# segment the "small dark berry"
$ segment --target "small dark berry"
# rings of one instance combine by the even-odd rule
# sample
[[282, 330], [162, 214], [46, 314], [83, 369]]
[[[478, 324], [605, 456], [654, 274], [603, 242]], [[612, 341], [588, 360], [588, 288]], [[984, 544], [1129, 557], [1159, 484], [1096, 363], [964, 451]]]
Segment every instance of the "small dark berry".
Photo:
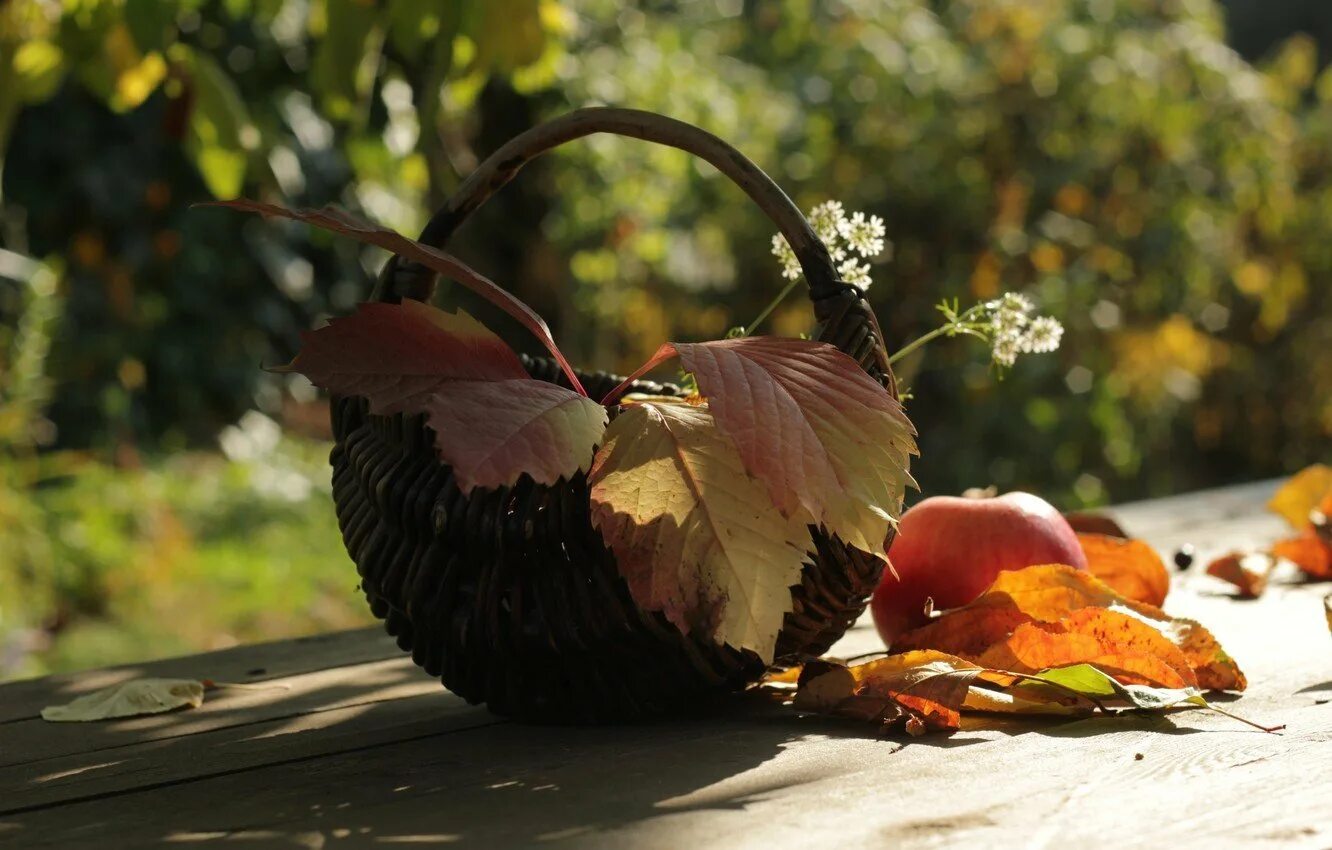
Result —
[[1188, 570], [1192, 565], [1195, 558], [1195, 548], [1192, 544], [1186, 543], [1181, 546], [1174, 554], [1174, 562], [1179, 570]]

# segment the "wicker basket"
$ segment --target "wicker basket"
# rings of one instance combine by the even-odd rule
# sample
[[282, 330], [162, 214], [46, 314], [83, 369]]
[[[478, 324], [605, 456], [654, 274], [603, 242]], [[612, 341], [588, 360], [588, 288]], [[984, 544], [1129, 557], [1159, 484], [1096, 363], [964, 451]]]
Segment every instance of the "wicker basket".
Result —
[[[708, 696], [744, 687], [764, 673], [758, 656], [678, 631], [660, 615], [638, 609], [589, 515], [589, 490], [584, 475], [553, 486], [536, 485], [527, 476], [511, 488], [460, 493], [451, 469], [438, 460], [422, 416], [370, 416], [361, 398], [334, 398], [333, 488], [340, 528], [372, 611], [420, 666], [470, 702], [484, 702], [495, 712], [543, 722], [607, 722], [678, 709]], [[465, 218], [536, 156], [569, 140], [605, 131], [683, 149], [706, 160], [741, 187], [784, 233], [802, 263], [821, 339], [837, 346], [896, 394], [876, 319], [856, 289], [838, 280], [828, 252], [790, 200], [759, 168], [721, 140], [689, 124], [640, 111], [604, 108], [575, 111], [515, 137], [482, 163], [425, 229], [420, 240], [442, 248]], [[777, 642], [778, 661], [792, 661], [825, 652], [861, 613], [882, 572], [880, 561], [814, 529], [815, 557], [805, 568]], [[435, 286], [432, 273], [394, 257], [378, 282], [378, 300], [429, 299]], [[594, 400], [619, 383], [616, 376], [598, 373], [579, 376]], [[524, 361], [534, 378], [561, 380], [553, 360], [535, 358]], [[680, 388], [643, 381], [633, 391], [676, 394]]]

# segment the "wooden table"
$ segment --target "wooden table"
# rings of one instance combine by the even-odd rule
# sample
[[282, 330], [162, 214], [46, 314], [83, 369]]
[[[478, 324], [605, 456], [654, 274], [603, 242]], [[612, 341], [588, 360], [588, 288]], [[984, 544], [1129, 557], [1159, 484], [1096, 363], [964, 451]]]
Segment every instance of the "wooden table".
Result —
[[[1282, 846], [1332, 848], [1332, 644], [1320, 602], [1329, 585], [1276, 585], [1258, 602], [1236, 601], [1217, 582], [1195, 572], [1179, 577], [1166, 608], [1209, 625], [1250, 675], [1251, 691], [1225, 707], [1262, 722], [1288, 724], [1282, 734], [1260, 733], [1217, 715], [1192, 710], [1163, 717], [1121, 716], [1069, 722], [973, 723], [949, 738], [879, 739], [867, 729], [749, 703], [719, 714], [608, 728], [546, 728], [504, 721], [445, 692], [376, 631], [362, 630], [0, 686], [0, 846], [72, 848], [211, 845], [323, 847], [468, 845], [645, 848], [1078, 847]], [[1274, 486], [1270, 482], [1124, 506], [1116, 512], [1128, 529], [1167, 551], [1190, 540], [1204, 552], [1259, 544], [1284, 532], [1280, 522], [1261, 508]], [[272, 685], [268, 690], [213, 690], [199, 710], [99, 724], [48, 724], [36, 717], [41, 707], [126, 678], [144, 674]], [[834, 650], [846, 656], [877, 648], [867, 617]]]

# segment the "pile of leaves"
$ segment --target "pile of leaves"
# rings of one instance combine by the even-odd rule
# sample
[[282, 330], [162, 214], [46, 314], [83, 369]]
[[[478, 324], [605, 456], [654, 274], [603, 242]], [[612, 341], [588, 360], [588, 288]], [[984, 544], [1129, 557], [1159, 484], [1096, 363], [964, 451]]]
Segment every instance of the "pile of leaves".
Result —
[[895, 654], [852, 666], [822, 660], [771, 678], [769, 684], [798, 686], [791, 700], [796, 709], [874, 722], [889, 727], [902, 725], [910, 734], [957, 730], [962, 711], [1014, 714], [1075, 716], [1118, 709], [1159, 711], [1177, 707], [1211, 707], [1201, 693], [1207, 690], [1243, 691], [1247, 684], [1244, 674], [1211, 633], [1196, 621], [1171, 617], [1154, 604], [1122, 594], [1088, 572], [1063, 565], [1044, 565], [1001, 573], [991, 587], [971, 604], [944, 613], [924, 626], [900, 637], [893, 647]]
[[660, 612], [682, 631], [755, 653], [768, 664], [802, 570], [815, 551], [815, 528], [886, 561], [883, 547], [902, 506], [915, 433], [896, 398], [832, 345], [809, 340], [746, 337], [698, 343], [666, 343], [634, 376], [677, 356], [699, 389], [691, 398], [620, 398], [632, 378], [598, 402], [589, 397], [542, 319], [526, 305], [447, 254], [332, 209], [297, 211], [250, 201], [234, 201], [225, 206], [298, 220], [384, 248], [456, 280], [507, 312], [538, 338], [560, 365], [571, 388], [531, 379], [514, 352], [469, 314], [445, 312], [419, 302], [361, 304], [353, 314], [303, 336], [303, 348], [289, 367], [331, 393], [367, 398], [371, 414], [424, 414], [439, 458], [452, 467], [461, 490], [514, 486], [523, 475], [544, 486], [588, 475], [591, 521], [603, 536], [638, 606]]
[[1209, 574], [1235, 585], [1242, 597], [1257, 598], [1265, 591], [1275, 567], [1281, 560], [1295, 565], [1307, 579], [1318, 581], [1332, 580], [1332, 504], [1332, 467], [1317, 463], [1294, 475], [1281, 486], [1268, 504], [1268, 508], [1287, 521], [1295, 533], [1267, 548], [1232, 552], [1212, 561], [1206, 570]]

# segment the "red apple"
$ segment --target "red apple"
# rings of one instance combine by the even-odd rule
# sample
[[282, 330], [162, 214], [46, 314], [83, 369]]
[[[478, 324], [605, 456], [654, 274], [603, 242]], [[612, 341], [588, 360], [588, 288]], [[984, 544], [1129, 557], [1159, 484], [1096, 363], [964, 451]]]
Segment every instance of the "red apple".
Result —
[[925, 499], [904, 513], [895, 539], [888, 554], [898, 576], [886, 569], [872, 600], [871, 609], [879, 634], [889, 646], [895, 637], [926, 622], [924, 607], [929, 598], [937, 610], [967, 605], [988, 588], [1001, 571], [1054, 563], [1085, 569], [1088, 563], [1074, 531], [1056, 508], [1040, 498], [1022, 491], [991, 498], [963, 498], [942, 496]]

